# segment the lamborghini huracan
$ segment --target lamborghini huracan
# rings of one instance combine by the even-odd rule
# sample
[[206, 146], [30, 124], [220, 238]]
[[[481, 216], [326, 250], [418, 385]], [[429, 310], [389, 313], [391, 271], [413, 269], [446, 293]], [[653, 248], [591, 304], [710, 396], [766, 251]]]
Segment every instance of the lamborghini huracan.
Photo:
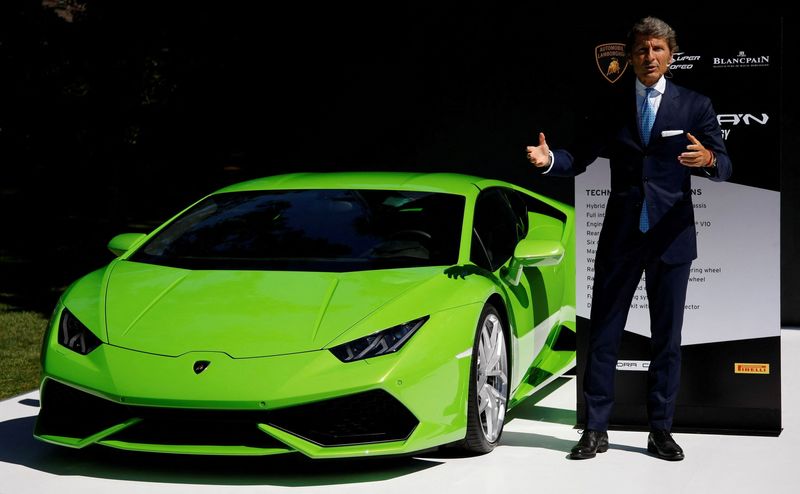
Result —
[[575, 364], [575, 282], [574, 213], [571, 207], [509, 183], [459, 174], [429, 173], [354, 172], [350, 173], [300, 173], [268, 177], [228, 186], [201, 199], [148, 234], [124, 233], [107, 244], [116, 257], [106, 266], [77, 280], [63, 293], [52, 316], [42, 348], [41, 407], [33, 434], [42, 441], [74, 448], [96, 445], [145, 452], [221, 455], [263, 455], [298, 453], [317, 458], [407, 454], [442, 446], [457, 446], [471, 453], [489, 453], [500, 440], [507, 411]]

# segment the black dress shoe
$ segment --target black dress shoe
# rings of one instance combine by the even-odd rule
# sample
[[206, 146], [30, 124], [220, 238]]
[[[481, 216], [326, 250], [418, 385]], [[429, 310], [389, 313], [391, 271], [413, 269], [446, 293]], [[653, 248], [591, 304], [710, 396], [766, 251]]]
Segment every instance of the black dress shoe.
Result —
[[663, 459], [671, 461], [679, 461], [684, 459], [684, 453], [682, 449], [674, 440], [669, 432], [664, 430], [658, 430], [650, 432], [648, 439], [648, 444], [647, 448], [649, 452]]
[[602, 453], [607, 451], [609, 447], [607, 432], [603, 432], [592, 430], [585, 430], [579, 442], [573, 447], [569, 456], [570, 459], [585, 459], [594, 458], [597, 453]]

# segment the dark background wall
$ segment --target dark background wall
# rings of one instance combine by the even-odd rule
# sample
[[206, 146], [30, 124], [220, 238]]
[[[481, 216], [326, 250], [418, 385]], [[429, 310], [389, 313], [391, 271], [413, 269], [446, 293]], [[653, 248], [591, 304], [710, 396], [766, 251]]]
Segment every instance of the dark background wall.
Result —
[[[8, 0], [0, 8], [0, 219], [0, 301], [48, 312], [63, 289], [78, 276], [111, 260], [104, 243], [117, 232], [147, 231], [202, 195], [235, 181], [289, 171], [380, 170], [458, 171], [509, 180], [566, 201], [573, 201], [571, 180], [536, 177], [524, 158], [524, 145], [534, 142], [537, 131], [546, 131], [551, 146], [569, 146], [580, 124], [587, 95], [585, 79], [596, 70], [588, 34], [609, 33], [609, 41], [621, 41], [634, 19], [649, 14], [661, 16], [675, 27], [684, 47], [712, 38], [719, 27], [732, 30], [775, 24], [780, 14], [733, 18], [678, 18], [667, 10], [575, 18], [565, 13], [545, 17], [532, 6], [509, 9], [469, 6], [433, 7], [400, 2], [322, 8], [305, 4], [292, 9], [202, 3]], [[800, 325], [798, 242], [798, 160], [789, 147], [798, 134], [797, 95], [785, 93], [782, 108], [782, 295], [784, 325]], [[797, 19], [783, 18], [784, 46], [797, 46]]]

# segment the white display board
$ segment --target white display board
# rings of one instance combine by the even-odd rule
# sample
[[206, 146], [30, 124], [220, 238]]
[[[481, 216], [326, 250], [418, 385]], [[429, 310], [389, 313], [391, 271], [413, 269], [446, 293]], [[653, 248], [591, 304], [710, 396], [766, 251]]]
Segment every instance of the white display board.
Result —
[[[699, 177], [692, 177], [693, 200], [698, 241], [698, 257], [693, 263], [688, 287], [682, 343], [687, 345], [780, 336], [780, 194], [773, 191], [731, 183], [713, 181]], [[600, 158], [575, 179], [577, 315], [589, 319], [592, 293], [594, 257], [610, 188], [610, 171], [607, 159]], [[632, 302], [626, 330], [646, 337], [650, 337], [648, 305], [643, 277]]]

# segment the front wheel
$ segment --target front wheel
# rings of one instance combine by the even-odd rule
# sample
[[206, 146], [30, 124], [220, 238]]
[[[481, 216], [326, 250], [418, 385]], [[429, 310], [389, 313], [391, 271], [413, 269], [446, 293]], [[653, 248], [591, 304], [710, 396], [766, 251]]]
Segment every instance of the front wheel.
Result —
[[499, 441], [502, 432], [509, 392], [508, 373], [508, 359], [507, 348], [501, 320], [497, 311], [491, 304], [487, 304], [482, 311], [477, 328], [473, 348], [470, 377], [467, 413], [467, 433], [461, 447], [473, 453], [487, 453], [493, 450]]

